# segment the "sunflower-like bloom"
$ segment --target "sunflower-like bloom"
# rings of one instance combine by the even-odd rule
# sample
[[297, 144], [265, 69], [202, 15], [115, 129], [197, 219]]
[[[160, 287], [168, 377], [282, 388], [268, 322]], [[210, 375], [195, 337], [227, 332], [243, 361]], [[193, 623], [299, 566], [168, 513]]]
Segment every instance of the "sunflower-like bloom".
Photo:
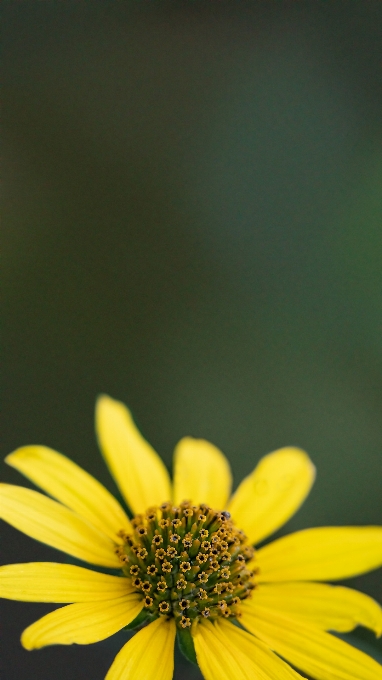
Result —
[[255, 551], [254, 546], [280, 528], [297, 510], [311, 489], [316, 472], [306, 453], [296, 448], [283, 448], [264, 457], [230, 499], [231, 475], [227, 459], [214, 445], [202, 439], [183, 438], [175, 448], [173, 486], [160, 458], [138, 431], [126, 406], [103, 395], [97, 402], [96, 427], [101, 450], [132, 515], [131, 519], [113, 496], [89, 474], [61, 454], [42, 446], [26, 446], [9, 455], [6, 461], [52, 497], [18, 486], [1, 484], [0, 516], [20, 531], [79, 560], [116, 572], [112, 575], [69, 564], [45, 562], [7, 565], [0, 568], [0, 596], [14, 600], [69, 603], [38, 620], [22, 632], [21, 643], [29, 650], [53, 644], [88, 644], [102, 640], [126, 627], [139, 629], [116, 656], [105, 680], [172, 680], [175, 637], [188, 658], [197, 662], [206, 680], [294, 680], [303, 677], [294, 668], [319, 680], [382, 680], [382, 665], [327, 631], [347, 632], [360, 625], [382, 634], [382, 609], [373, 599], [352, 589], [321, 583], [347, 578], [379, 567], [382, 563], [382, 527], [332, 527], [303, 530], [278, 539]]

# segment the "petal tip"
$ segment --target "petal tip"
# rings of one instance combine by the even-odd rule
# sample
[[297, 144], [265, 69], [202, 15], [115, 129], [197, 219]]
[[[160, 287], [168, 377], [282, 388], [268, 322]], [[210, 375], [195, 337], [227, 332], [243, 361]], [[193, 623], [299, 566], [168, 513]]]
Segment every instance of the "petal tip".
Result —
[[101, 408], [106, 407], [113, 404], [114, 400], [108, 395], [105, 393], [100, 393], [96, 398], [95, 406], [96, 410], [96, 412]]
[[25, 446], [24, 447], [20, 447], [10, 453], [4, 458], [4, 462], [8, 465], [13, 467], [15, 459], [18, 459], [23, 456], [24, 450], [30, 447]]
[[33, 642], [28, 634], [28, 629], [25, 629], [21, 635], [20, 640], [21, 644], [27, 651], [31, 651], [34, 649], [38, 649], [39, 645], [33, 643]]
[[29, 444], [20, 447], [16, 449], [10, 453], [5, 457], [4, 462], [13, 467], [18, 468], [20, 462], [27, 461], [37, 457], [38, 458], [46, 452], [51, 453], [57, 453], [47, 446], [36, 444]]
[[95, 419], [98, 426], [103, 422], [104, 423], [111, 419], [117, 418], [118, 420], [122, 419], [124, 421], [132, 421], [132, 415], [129, 409], [122, 401], [115, 399], [104, 393], [100, 393], [96, 399], [95, 408]]
[[315, 481], [317, 470], [308, 453], [303, 449], [299, 447], [295, 446], [287, 446], [274, 453], [278, 453], [283, 454], [287, 457], [288, 456], [292, 456], [296, 462], [299, 461], [304, 467], [306, 471], [310, 473], [311, 481], [311, 485]]

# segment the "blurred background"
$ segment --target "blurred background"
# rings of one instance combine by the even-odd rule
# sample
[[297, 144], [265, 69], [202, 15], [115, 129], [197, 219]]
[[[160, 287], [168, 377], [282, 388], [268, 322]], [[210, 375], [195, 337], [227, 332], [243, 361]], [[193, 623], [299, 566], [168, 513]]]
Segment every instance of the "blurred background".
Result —
[[[230, 459], [236, 485], [266, 452], [291, 443], [307, 449], [318, 469], [317, 482], [306, 504], [278, 535], [309, 526], [381, 523], [382, 374], [382, 2], [270, 2], [91, 0], [82, 2], [7, 2], [3, 4], [5, 185], [3, 238], [4, 334], [3, 456], [22, 444], [43, 443], [67, 454], [115, 492], [115, 487], [96, 447], [93, 422], [94, 397], [102, 391], [129, 404], [142, 431], [170, 467], [175, 443], [185, 434], [204, 437], [218, 445]], [[102, 680], [127, 633], [90, 647], [53, 647], [30, 653], [19, 646], [20, 631], [54, 606], [2, 601], [4, 680]], [[67, 558], [3, 524], [2, 563]], [[382, 662], [382, 644], [359, 628], [347, 638]], [[382, 601], [381, 571], [353, 579], [350, 583]], [[177, 656], [175, 680], [194, 680], [201, 677], [192, 665]], [[31, 487], [19, 474], [3, 465], [2, 480]]]

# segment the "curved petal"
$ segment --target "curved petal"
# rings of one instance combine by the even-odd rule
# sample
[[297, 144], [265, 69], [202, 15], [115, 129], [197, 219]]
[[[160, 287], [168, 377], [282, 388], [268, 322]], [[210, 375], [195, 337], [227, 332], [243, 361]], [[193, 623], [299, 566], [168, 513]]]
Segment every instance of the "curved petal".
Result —
[[235, 522], [246, 534], [251, 543], [256, 543], [262, 540], [280, 528], [299, 508], [309, 493], [315, 478], [315, 468], [307, 454], [300, 449], [292, 447], [286, 447], [269, 454], [262, 458], [253, 472], [243, 480], [229, 503], [228, 508]]
[[47, 447], [34, 445], [20, 448], [7, 456], [5, 462], [19, 471], [47, 493], [89, 521], [95, 526], [115, 541], [120, 541], [117, 536], [118, 530], [122, 529], [132, 531], [128, 517], [118, 502], [101, 483], [65, 456]]
[[21, 487], [5, 484], [0, 484], [0, 518], [31, 537], [82, 560], [105, 567], [120, 568], [120, 562], [115, 552], [115, 544], [104, 534], [67, 508], [35, 491]]
[[370, 527], [329, 527], [306, 529], [281, 538], [260, 549], [257, 553], [257, 564], [259, 568], [258, 581], [265, 581], [334, 580], [346, 578], [364, 573], [382, 565], [382, 527], [372, 526]]
[[206, 680], [230, 680], [238, 678], [265, 680], [303, 680], [301, 676], [283, 661], [276, 656], [267, 646], [242, 629], [223, 619], [218, 620], [213, 624], [207, 621], [207, 626], [203, 623], [195, 629], [194, 637], [195, 649], [198, 648], [197, 657], [198, 661]]
[[130, 579], [101, 573], [73, 565], [44, 562], [34, 562], [36, 563], [14, 564], [0, 566], [0, 597], [14, 600], [27, 601], [63, 603], [76, 602], [92, 602], [112, 599], [134, 592]]
[[243, 614], [241, 621], [247, 629], [262, 640], [276, 652], [296, 667], [318, 680], [382, 680], [382, 666], [364, 653], [333, 636], [306, 623], [282, 616], [259, 607], [254, 611], [244, 604], [242, 608]]
[[233, 625], [229, 622], [222, 619], [212, 624], [211, 622], [203, 623], [197, 627], [193, 633], [197, 659], [206, 680], [232, 680], [232, 678], [266, 680], [303, 680], [301, 676], [273, 653], [267, 646], [245, 631]]
[[[241, 680], [250, 680], [251, 676], [251, 668], [246, 664], [245, 659], [241, 653], [240, 648], [227, 637], [226, 643], [224, 647], [215, 625], [208, 621], [203, 621], [192, 629], [193, 638], [197, 661], [205, 680]], [[263, 676], [259, 675], [259, 680], [264, 680]]]
[[176, 629], [174, 619], [168, 620], [164, 617], [160, 617], [137, 633], [121, 650], [116, 657], [104, 680], [171, 680], [173, 676], [174, 664], [174, 648]]
[[133, 621], [140, 612], [143, 606], [142, 598], [134, 594], [115, 599], [108, 602], [76, 603], [56, 610], [46, 615], [24, 630], [21, 637], [21, 643], [27, 650], [38, 649], [47, 645], [58, 644], [66, 645], [73, 644], [89, 644], [97, 642], [111, 636]]
[[232, 478], [229, 464], [223, 453], [216, 447], [206, 440], [189, 437], [185, 437], [177, 444], [174, 454], [174, 503], [178, 504], [185, 500], [190, 500], [195, 504], [205, 503], [218, 510], [225, 508], [231, 490]]
[[382, 609], [378, 603], [370, 597], [360, 592], [349, 588], [318, 583], [291, 582], [278, 584], [260, 584], [253, 597], [247, 601], [249, 606], [255, 611], [257, 606], [306, 622], [323, 630], [330, 630], [340, 632], [349, 632], [359, 625], [369, 628], [375, 632], [378, 637], [382, 634]]
[[135, 514], [143, 512], [152, 505], [158, 505], [171, 499], [171, 488], [169, 475], [163, 463], [152, 447], [142, 436], [134, 423], [129, 410], [120, 402], [116, 401], [105, 395], [98, 397], [96, 408], [96, 429], [100, 448], [120, 490], [126, 501]]
[[232, 641], [236, 642], [238, 647], [247, 655], [248, 659], [247, 663], [251, 663], [256, 669], [256, 673], [251, 677], [256, 677], [260, 669], [268, 680], [304, 680], [300, 675], [287, 664], [273, 653], [269, 647], [243, 629], [234, 626], [228, 621], [222, 619], [217, 621], [217, 625], [225, 635], [221, 642], [225, 643], [228, 635]]

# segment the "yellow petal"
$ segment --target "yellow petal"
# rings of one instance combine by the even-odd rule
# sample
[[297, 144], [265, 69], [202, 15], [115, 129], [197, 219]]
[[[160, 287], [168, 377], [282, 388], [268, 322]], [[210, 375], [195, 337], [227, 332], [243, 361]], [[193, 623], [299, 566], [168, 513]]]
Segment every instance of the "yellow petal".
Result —
[[195, 504], [205, 503], [218, 510], [226, 507], [231, 488], [232, 478], [228, 461], [222, 452], [207, 440], [184, 437], [176, 446], [174, 456], [174, 503], [178, 504], [185, 500], [190, 500]]
[[123, 596], [133, 592], [130, 579], [105, 574], [72, 565], [44, 562], [35, 562], [37, 563], [12, 564], [0, 567], [0, 597], [16, 600], [26, 601], [64, 603], [75, 602], [92, 602], [106, 600]]
[[132, 530], [128, 517], [116, 499], [93, 477], [65, 456], [47, 447], [34, 445], [20, 448], [6, 457], [5, 462], [19, 471], [50, 495], [88, 520], [95, 526], [114, 540], [118, 540], [117, 533], [119, 529]]
[[[207, 620], [195, 626], [192, 631], [197, 661], [205, 680], [241, 680], [249, 680], [252, 676], [250, 674], [252, 669], [246, 664], [246, 660], [239, 647], [232, 642], [228, 636], [225, 645], [222, 644], [221, 637], [219, 637], [216, 626]], [[264, 680], [260, 674], [258, 680]]]
[[169, 475], [163, 463], [152, 447], [142, 436], [135, 425], [128, 409], [121, 403], [105, 395], [98, 398], [96, 409], [96, 429], [101, 450], [121, 492], [134, 514], [143, 512], [151, 506], [160, 504], [171, 499], [171, 489]]
[[368, 527], [326, 527], [303, 530], [281, 538], [260, 549], [257, 554], [257, 561], [260, 571], [259, 580], [264, 581], [333, 580], [351, 577], [374, 569], [382, 565], [382, 527], [370, 526]]
[[272, 652], [270, 648], [252, 635], [238, 627], [233, 625], [228, 621], [222, 619], [217, 621], [216, 625], [224, 632], [225, 636], [222, 640], [224, 644], [228, 636], [247, 657], [247, 663], [252, 664], [256, 671], [251, 677], [256, 677], [260, 670], [268, 680], [304, 680], [301, 675], [294, 670]]
[[120, 650], [106, 676], [105, 680], [172, 680], [174, 667], [174, 648], [176, 629], [174, 619], [168, 620], [164, 617], [160, 617], [139, 632]]
[[251, 543], [256, 543], [262, 540], [280, 528], [299, 508], [311, 489], [315, 476], [315, 468], [306, 453], [300, 449], [292, 447], [286, 447], [269, 454], [262, 458], [252, 474], [243, 480], [230, 502], [228, 508], [235, 522], [246, 534]]
[[109, 602], [75, 603], [56, 610], [46, 615], [24, 630], [21, 637], [22, 645], [28, 650], [37, 649], [48, 645], [57, 644], [67, 645], [72, 644], [89, 644], [97, 642], [111, 636], [133, 621], [140, 612], [143, 605], [142, 599], [135, 594], [114, 599]]
[[282, 616], [258, 606], [254, 611], [245, 602], [242, 607], [243, 614], [241, 622], [248, 630], [261, 639], [277, 653], [303, 672], [309, 674], [317, 680], [382, 680], [382, 667], [370, 657], [339, 639], [304, 622]]
[[323, 630], [331, 630], [339, 632], [349, 632], [359, 625], [369, 628], [379, 636], [382, 634], [382, 610], [379, 604], [367, 595], [349, 588], [318, 583], [291, 582], [278, 584], [260, 584], [253, 597], [247, 601], [249, 606], [255, 611], [258, 606], [307, 622]]
[[217, 621], [213, 624], [209, 622], [203, 623], [196, 627], [193, 633], [198, 662], [206, 680], [230, 680], [234, 679], [279, 680], [303, 680], [301, 676], [273, 653], [267, 646], [245, 631], [222, 619]]
[[105, 567], [120, 568], [120, 562], [114, 551], [115, 546], [109, 538], [83, 519], [67, 508], [35, 491], [21, 487], [5, 484], [0, 484], [0, 517], [16, 528], [33, 538], [85, 561]]

